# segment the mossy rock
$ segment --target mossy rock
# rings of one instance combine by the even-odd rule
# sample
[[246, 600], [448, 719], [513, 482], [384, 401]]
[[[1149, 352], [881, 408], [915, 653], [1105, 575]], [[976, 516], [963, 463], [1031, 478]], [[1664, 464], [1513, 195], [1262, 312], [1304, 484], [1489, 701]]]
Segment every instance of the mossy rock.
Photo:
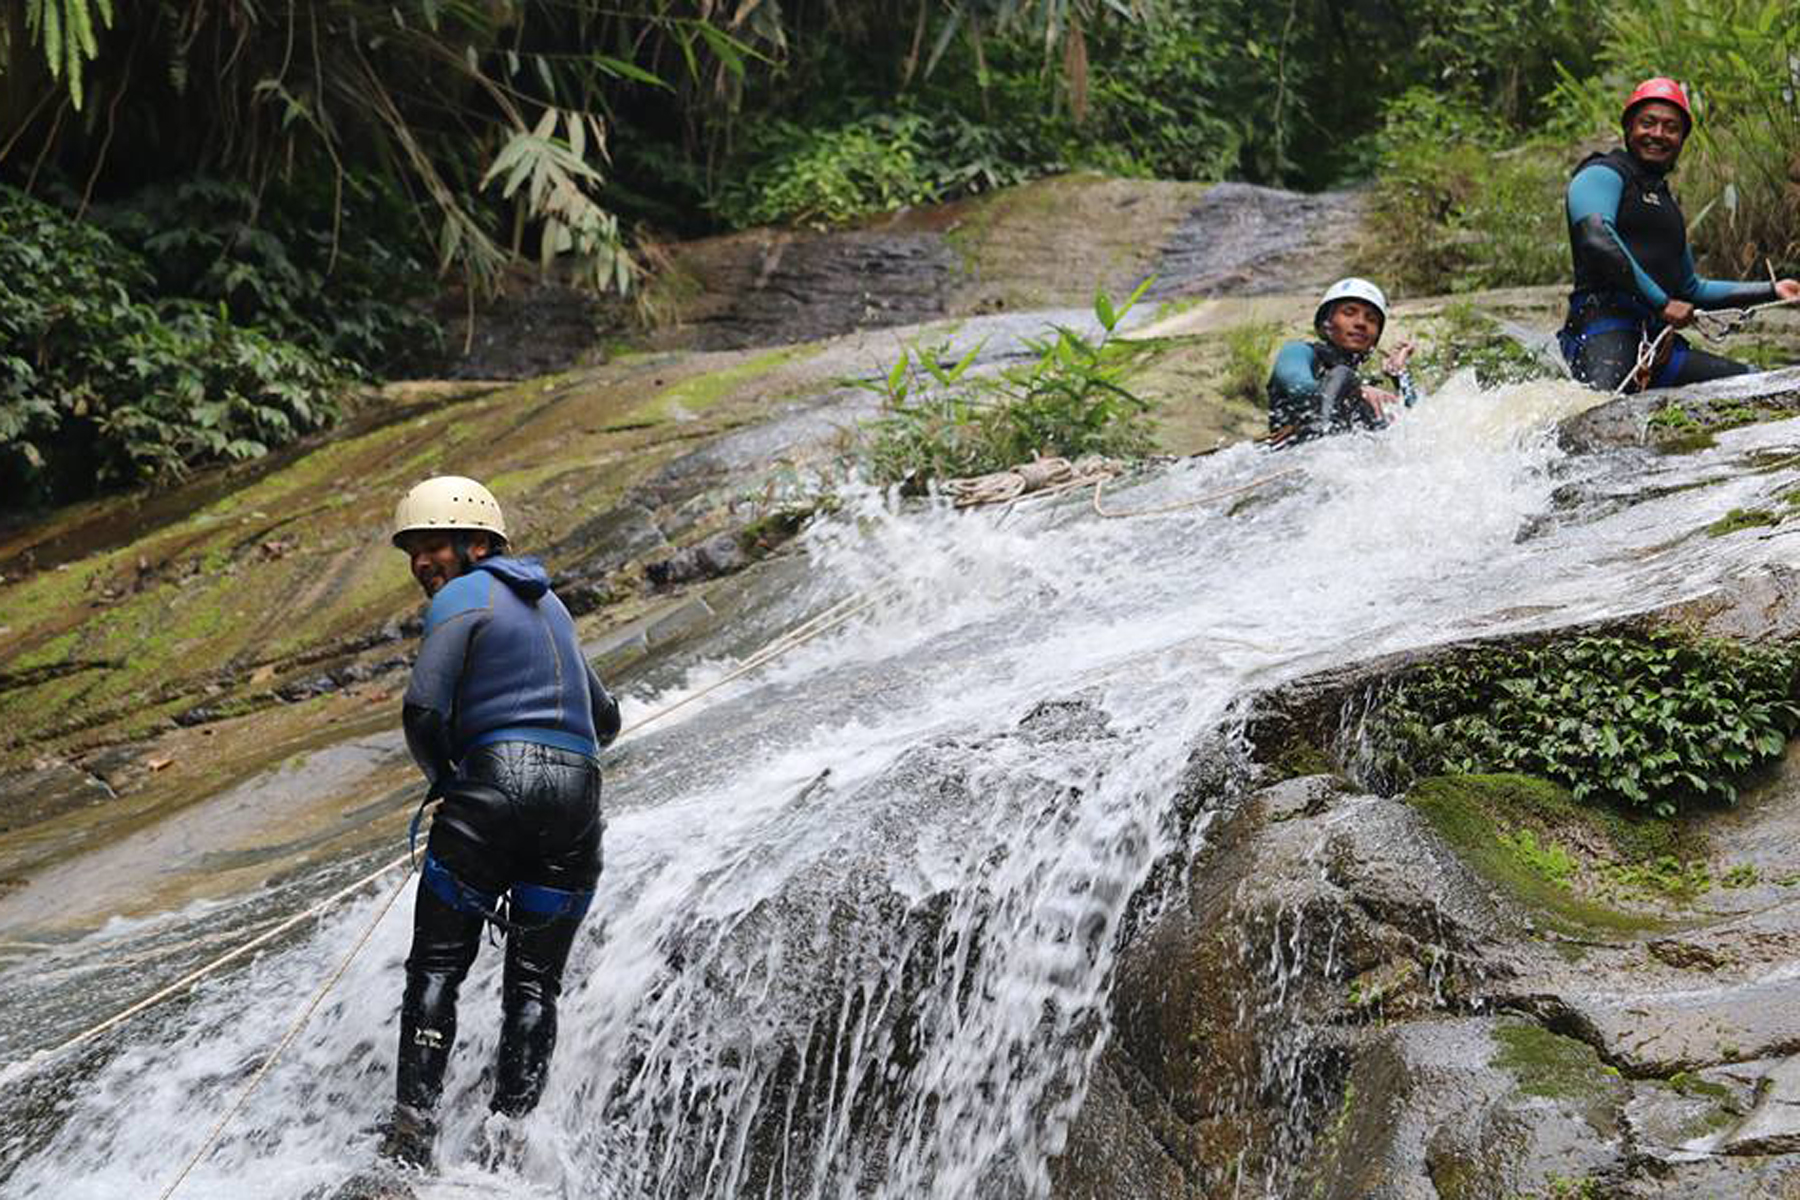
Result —
[[1501, 1024], [1493, 1033], [1496, 1049], [1491, 1065], [1510, 1074], [1523, 1094], [1551, 1099], [1584, 1102], [1605, 1102], [1621, 1099], [1628, 1088], [1617, 1070], [1602, 1062], [1594, 1048], [1581, 1041], [1554, 1033], [1530, 1022]]
[[1324, 775], [1338, 776], [1339, 766], [1322, 748], [1302, 737], [1294, 737], [1282, 745], [1265, 761], [1271, 772], [1270, 783], [1295, 778]]
[[1406, 798], [1471, 867], [1561, 932], [1596, 931], [1634, 933], [1659, 928], [1664, 923], [1653, 914], [1620, 908], [1592, 894], [1605, 882], [1607, 867], [1682, 860], [1696, 856], [1695, 838], [1670, 819], [1632, 816], [1577, 803], [1562, 786], [1524, 774], [1436, 776], [1419, 782]]
[[1782, 519], [1780, 515], [1761, 509], [1733, 508], [1725, 515], [1707, 526], [1706, 533], [1711, 537], [1721, 537], [1744, 529], [1779, 525]]

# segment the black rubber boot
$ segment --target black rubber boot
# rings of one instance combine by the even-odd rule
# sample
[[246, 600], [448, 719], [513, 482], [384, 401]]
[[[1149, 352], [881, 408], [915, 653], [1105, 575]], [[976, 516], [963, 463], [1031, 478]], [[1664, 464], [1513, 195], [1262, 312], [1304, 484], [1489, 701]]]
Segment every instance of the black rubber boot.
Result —
[[580, 923], [580, 917], [553, 919], [537, 927], [522, 928], [509, 935], [504, 976], [502, 1032], [497, 1067], [496, 1089], [491, 1102], [491, 1110], [510, 1116], [521, 1116], [535, 1108], [543, 1092], [557, 1033], [557, 1006], [563, 971]]
[[404, 1104], [397, 1104], [383, 1132], [383, 1137], [378, 1152], [382, 1157], [399, 1164], [427, 1171], [433, 1169], [433, 1151], [437, 1130], [436, 1122], [430, 1112]]

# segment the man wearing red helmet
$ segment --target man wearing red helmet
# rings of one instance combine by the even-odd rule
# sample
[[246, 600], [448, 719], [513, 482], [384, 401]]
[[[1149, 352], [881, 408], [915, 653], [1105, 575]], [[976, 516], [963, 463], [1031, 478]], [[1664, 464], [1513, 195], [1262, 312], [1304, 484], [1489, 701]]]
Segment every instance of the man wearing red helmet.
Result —
[[[1574, 264], [1574, 283], [1567, 320], [1558, 335], [1564, 356], [1577, 379], [1599, 389], [1614, 390], [1636, 369], [1640, 343], [1655, 338], [1667, 326], [1679, 329], [1691, 323], [1696, 309], [1732, 308], [1800, 296], [1800, 283], [1788, 278], [1775, 283], [1720, 281], [1698, 277], [1687, 240], [1685, 219], [1666, 181], [1692, 128], [1692, 111], [1685, 92], [1672, 78], [1647, 79], [1632, 93], [1623, 110], [1624, 147], [1590, 156], [1578, 166], [1567, 189], [1567, 211]], [[1674, 386], [1748, 372], [1751, 367], [1695, 348], [1677, 334], [1667, 338], [1648, 379], [1635, 380], [1634, 389]]]

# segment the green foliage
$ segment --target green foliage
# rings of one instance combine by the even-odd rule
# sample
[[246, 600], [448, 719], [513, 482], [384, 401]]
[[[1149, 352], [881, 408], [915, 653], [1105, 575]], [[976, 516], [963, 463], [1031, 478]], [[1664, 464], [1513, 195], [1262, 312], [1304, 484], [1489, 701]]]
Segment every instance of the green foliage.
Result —
[[1766, 527], [1780, 524], [1780, 516], [1765, 510], [1753, 509], [1733, 508], [1725, 515], [1706, 527], [1706, 533], [1712, 537], [1720, 537], [1749, 528]]
[[1691, 902], [1710, 890], [1714, 883], [1709, 865], [1702, 859], [1686, 859], [1671, 855], [1661, 855], [1644, 861], [1609, 863], [1603, 870], [1607, 893], [1614, 894], [1624, 891], [1646, 893], [1682, 902]]
[[1264, 403], [1272, 359], [1280, 337], [1280, 326], [1274, 322], [1245, 324], [1228, 330], [1224, 336], [1226, 355], [1221, 391], [1224, 397], [1259, 404]]
[[171, 479], [200, 463], [253, 458], [333, 419], [340, 364], [232, 324], [218, 309], [193, 301], [152, 302], [142, 297], [151, 279], [143, 263], [98, 229], [71, 221], [49, 206], [0, 187], [0, 475], [13, 502], [71, 498], [101, 487]]
[[1575, 869], [1575, 863], [1563, 847], [1552, 841], [1539, 842], [1537, 836], [1531, 829], [1522, 827], [1511, 832], [1501, 831], [1497, 836], [1502, 845], [1512, 852], [1521, 862], [1548, 881], [1560, 886], [1567, 887]]
[[1483, 109], [1418, 87], [1387, 105], [1375, 147], [1376, 182], [1372, 228], [1378, 231], [1359, 252], [1363, 271], [1393, 281], [1396, 290], [1431, 293], [1558, 282], [1567, 276], [1568, 249], [1561, 197], [1567, 174], [1567, 152], [1554, 140], [1521, 138]]
[[[24, 12], [27, 35], [40, 46], [44, 60], [53, 78], [66, 86], [72, 106], [79, 112], [84, 99], [83, 78], [85, 64], [99, 53], [96, 29], [111, 26], [114, 16], [111, 0], [25, 0]], [[0, 42], [4, 41], [5, 33], [0, 31]]]
[[1521, 771], [1567, 784], [1575, 798], [1647, 807], [1664, 815], [1705, 798], [1736, 799], [1735, 778], [1781, 754], [1800, 717], [1794, 698], [1796, 653], [1785, 647], [1760, 647], [1663, 631], [1637, 636], [1588, 636], [1535, 648], [1475, 650], [1407, 672], [1371, 718], [1369, 733], [1377, 773], [1400, 783], [1416, 774]]
[[906, 349], [882, 378], [856, 384], [883, 397], [883, 414], [864, 425], [864, 463], [870, 479], [918, 491], [931, 481], [997, 472], [1040, 455], [1139, 455], [1151, 445], [1146, 402], [1125, 386], [1144, 348], [1112, 338], [1117, 325], [1150, 285], [1148, 279], [1118, 308], [1103, 291], [1096, 295], [1095, 314], [1104, 332], [1097, 341], [1067, 326], [1054, 326], [1054, 335], [1026, 341], [1035, 359], [988, 377], [968, 374], [980, 347], [946, 365], [942, 346]]
[[1481, 387], [1488, 388], [1540, 378], [1555, 377], [1558, 373], [1500, 328], [1498, 323], [1478, 310], [1472, 302], [1464, 300], [1446, 306], [1426, 348], [1412, 358], [1411, 369], [1425, 392], [1435, 390], [1455, 371], [1472, 368]]
[[[431, 269], [411, 231], [404, 201], [388, 192], [377, 177], [351, 180], [350, 194], [341, 201], [325, 189], [297, 184], [257, 194], [243, 182], [200, 177], [153, 187], [93, 211], [96, 224], [148, 263], [158, 295], [194, 298], [226, 307], [233, 321], [325, 357], [348, 360], [372, 375], [433, 359], [442, 346], [442, 329], [410, 302], [432, 286]], [[334, 232], [334, 210], [340, 207], [345, 222]]]
[[[607, 158], [600, 115], [615, 90], [663, 87], [656, 75], [606, 51], [630, 45], [610, 23], [617, 20], [689, 73], [741, 71], [747, 47], [720, 24], [672, 15], [661, 4], [624, 10], [587, 3], [389, 5], [366, 0], [311, 6], [265, 6], [250, 0], [175, 0], [163, 5], [121, 5], [104, 32], [91, 18], [111, 13], [110, 0], [27, 0], [40, 19], [21, 42], [0, 45], [0, 75], [19, 73], [33, 47], [57, 66], [56, 89], [96, 118], [65, 122], [56, 104], [0, 112], [0, 144], [12, 154], [13, 178], [36, 186], [39, 164], [50, 162], [84, 185], [83, 201], [149, 182], [171, 182], [200, 173], [247, 180], [258, 193], [273, 180], [317, 179], [342, 189], [373, 174], [409, 199], [420, 243], [435, 244], [441, 267], [460, 271], [471, 290], [490, 293], [522, 251], [575, 256], [594, 283], [625, 286], [632, 276], [618, 227], [599, 200]], [[510, 244], [496, 233], [510, 217]]]
[[757, 137], [765, 157], [740, 180], [724, 188], [714, 203], [719, 213], [735, 226], [781, 223], [828, 227], [845, 223], [867, 214], [937, 199], [945, 189], [945, 180], [924, 161], [924, 119], [911, 115], [895, 116], [877, 115], [834, 128], [805, 128], [789, 121], [773, 121]]

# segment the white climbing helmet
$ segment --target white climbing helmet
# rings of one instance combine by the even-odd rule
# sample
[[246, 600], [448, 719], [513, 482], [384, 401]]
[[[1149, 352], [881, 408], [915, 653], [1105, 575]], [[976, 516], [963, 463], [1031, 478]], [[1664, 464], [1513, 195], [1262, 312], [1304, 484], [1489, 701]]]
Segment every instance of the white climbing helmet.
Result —
[[1326, 290], [1315, 313], [1315, 328], [1322, 330], [1329, 311], [1334, 304], [1342, 300], [1353, 299], [1366, 303], [1375, 308], [1384, 327], [1387, 314], [1387, 304], [1385, 296], [1381, 289], [1368, 280], [1357, 277], [1347, 277], [1334, 283]]
[[415, 485], [398, 503], [394, 516], [393, 544], [400, 548], [402, 536], [409, 532], [423, 530], [452, 531], [482, 531], [495, 536], [503, 543], [508, 539], [502, 509], [488, 489], [476, 481], [460, 476], [437, 476]]

